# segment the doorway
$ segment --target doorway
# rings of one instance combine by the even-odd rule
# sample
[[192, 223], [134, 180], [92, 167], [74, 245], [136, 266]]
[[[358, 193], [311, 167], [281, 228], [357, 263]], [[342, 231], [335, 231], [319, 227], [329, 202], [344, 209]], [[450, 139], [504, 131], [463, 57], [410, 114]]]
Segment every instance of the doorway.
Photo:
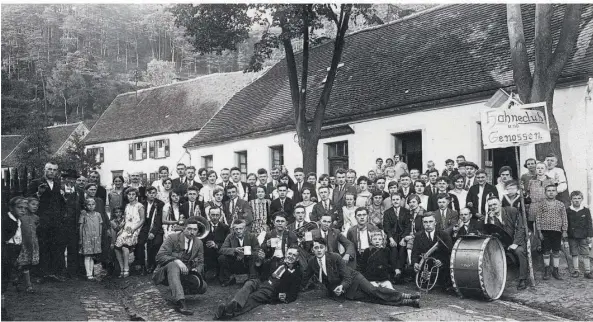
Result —
[[421, 170], [423, 162], [422, 159], [422, 131], [411, 131], [413, 132], [408, 132], [393, 134], [394, 138], [395, 148], [395, 154], [403, 154], [403, 161], [407, 163], [409, 169], [417, 169]]
[[331, 176], [335, 175], [336, 170], [340, 169], [349, 170], [349, 157], [348, 159], [349, 152], [348, 145], [348, 141], [342, 141], [340, 142], [335, 142], [326, 144], [328, 151], [328, 159], [329, 173]]
[[517, 161], [515, 156], [515, 152], [514, 147], [509, 147], [505, 148], [500, 148], [494, 149], [484, 150], [485, 158], [484, 167], [490, 178], [493, 185], [497, 184], [498, 177], [498, 173], [501, 167], [506, 166], [511, 167], [512, 171], [512, 176], [514, 180], [518, 180], [519, 176], [518, 177]]

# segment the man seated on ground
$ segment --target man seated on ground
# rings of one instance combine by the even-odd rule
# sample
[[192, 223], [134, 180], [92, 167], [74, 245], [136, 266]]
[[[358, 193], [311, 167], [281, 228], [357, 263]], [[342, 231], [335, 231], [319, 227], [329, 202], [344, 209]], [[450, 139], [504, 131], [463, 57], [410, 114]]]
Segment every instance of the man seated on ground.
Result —
[[419, 294], [411, 294], [401, 293], [388, 288], [374, 286], [359, 272], [352, 269], [346, 265], [341, 257], [337, 254], [327, 251], [326, 240], [322, 238], [318, 238], [314, 240], [313, 248], [315, 257], [309, 259], [308, 268], [304, 275], [303, 282], [303, 289], [305, 289], [312, 276], [327, 288], [329, 298], [340, 300], [353, 300], [394, 306], [407, 305], [415, 307], [420, 307], [419, 298]]
[[433, 253], [429, 256], [436, 260], [435, 264], [440, 270], [439, 279], [438, 283], [448, 289], [450, 286], [450, 277], [449, 266], [450, 256], [453, 245], [450, 235], [446, 232], [436, 228], [437, 223], [433, 213], [430, 213], [422, 218], [423, 226], [424, 230], [419, 232], [415, 235], [411, 257], [411, 260], [414, 266], [414, 270], [417, 272], [421, 270], [421, 263], [422, 255], [426, 254], [428, 250], [441, 240], [444, 245], [442, 245]]
[[368, 209], [362, 207], [356, 208], [355, 214], [357, 225], [350, 228], [347, 232], [347, 238], [353, 245], [356, 251], [356, 256], [357, 260], [356, 267], [360, 272], [362, 254], [366, 249], [370, 247], [371, 243], [371, 233], [379, 230], [376, 226], [368, 222]]
[[281, 211], [280, 211], [273, 214], [274, 230], [267, 232], [263, 242], [261, 248], [265, 254], [265, 264], [264, 273], [268, 268], [278, 266], [276, 262], [281, 262], [284, 258], [289, 245], [295, 245], [298, 241], [297, 236], [292, 232], [286, 230], [287, 220], [287, 214]]
[[273, 268], [273, 272], [266, 281], [261, 281], [257, 279], [251, 279], [245, 282], [242, 288], [234, 295], [233, 299], [226, 304], [220, 304], [217, 309], [214, 319], [216, 320], [243, 314], [263, 304], [282, 303], [290, 303], [296, 300], [302, 281], [302, 271], [298, 262], [298, 251], [296, 245], [292, 245], [287, 248], [285, 256], [282, 262], [278, 262]]
[[179, 313], [187, 315], [193, 314], [193, 311], [187, 308], [185, 300], [184, 286], [198, 289], [196, 293], [203, 294], [206, 290], [207, 286], [202, 277], [204, 266], [204, 250], [202, 242], [197, 236], [198, 232], [198, 219], [193, 217], [186, 220], [184, 230], [180, 232], [173, 233], [166, 238], [159, 251], [156, 257], [158, 265], [154, 272], [152, 279], [155, 284], [161, 284], [168, 285], [176, 305], [176, 309]]
[[483, 221], [478, 220], [474, 218], [469, 208], [466, 207], [461, 209], [459, 216], [460, 220], [457, 224], [453, 226], [453, 238], [455, 242], [458, 236], [470, 235], [471, 234], [476, 235], [480, 235], [484, 233], [484, 225]]
[[222, 209], [218, 207], [212, 207], [208, 209], [208, 215], [210, 219], [210, 232], [203, 240], [205, 247], [205, 276], [207, 280], [219, 275], [218, 258], [218, 253], [230, 231], [229, 226], [219, 221], [222, 217]]
[[233, 277], [231, 280], [231, 273], [240, 274], [248, 273], [250, 279], [258, 278], [257, 268], [261, 263], [265, 256], [260, 250], [259, 243], [256, 236], [246, 231], [246, 227], [245, 220], [241, 219], [236, 219], [232, 225], [233, 232], [227, 236], [219, 251], [218, 263], [220, 268], [219, 281], [223, 287], [235, 284], [237, 280]]
[[[313, 230], [312, 233], [313, 240], [320, 238], [324, 239], [326, 242], [327, 251], [330, 252], [339, 254], [345, 263], [350, 265], [352, 268], [356, 268], [355, 253], [354, 245], [337, 229], [331, 228], [332, 218], [329, 214], [325, 214], [321, 217], [320, 228]], [[313, 244], [311, 240], [307, 249], [311, 251]], [[343, 254], [341, 254], [339, 247], [340, 245], [344, 248]]]
[[488, 218], [486, 218], [485, 223], [497, 225], [505, 231], [512, 239], [512, 244], [508, 245], [503, 242], [503, 246], [510, 252], [514, 254], [518, 260], [519, 264], [519, 280], [517, 288], [520, 290], [526, 289], [527, 285], [528, 272], [528, 268], [526, 252], [526, 244], [525, 231], [523, 221], [517, 209], [512, 207], [501, 207], [498, 196], [492, 195], [487, 199], [488, 211]]

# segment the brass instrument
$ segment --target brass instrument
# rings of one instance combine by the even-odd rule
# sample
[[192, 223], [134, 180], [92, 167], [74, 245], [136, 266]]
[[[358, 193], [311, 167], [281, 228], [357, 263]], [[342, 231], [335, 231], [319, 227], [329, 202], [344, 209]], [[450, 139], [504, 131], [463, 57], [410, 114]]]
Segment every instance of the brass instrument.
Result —
[[418, 289], [423, 290], [427, 292], [433, 289], [436, 284], [438, 280], [440, 267], [436, 265], [436, 259], [430, 256], [441, 247], [448, 248], [441, 239], [435, 234], [437, 241], [425, 254], [421, 255], [422, 258], [420, 262], [420, 269], [417, 273], [415, 278]]
[[311, 230], [318, 228], [318, 227], [317, 223], [310, 221], [312, 222], [307, 222], [302, 226], [298, 228], [293, 230], [293, 234], [294, 232], [296, 236], [300, 238], [304, 237], [305, 233]]
[[198, 221], [198, 232], [197, 236], [199, 239], [203, 239], [209, 234], [211, 229], [209, 221], [204, 217], [200, 216], [195, 216]]

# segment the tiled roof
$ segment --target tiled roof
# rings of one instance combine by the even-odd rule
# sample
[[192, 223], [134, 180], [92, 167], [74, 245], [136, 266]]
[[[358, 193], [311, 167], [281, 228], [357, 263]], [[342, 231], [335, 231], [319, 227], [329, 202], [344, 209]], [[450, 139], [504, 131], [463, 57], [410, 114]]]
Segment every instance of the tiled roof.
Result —
[[81, 124], [79, 121], [78, 123], [68, 124], [63, 125], [51, 126], [46, 128], [47, 133], [50, 138], [50, 146], [49, 151], [53, 154], [57, 152], [62, 146], [70, 137], [73, 133], [76, 128]]
[[[325, 114], [325, 125], [329, 125], [386, 115], [392, 115], [430, 107], [438, 107], [447, 102], [490, 95], [498, 88], [512, 86], [513, 82], [506, 19], [506, 4], [454, 4], [434, 8], [389, 24], [357, 32], [347, 36], [341, 63]], [[194, 137], [185, 146], [196, 146], [252, 137], [294, 129], [294, 117], [285, 63], [284, 59], [256, 81], [236, 94], [214, 118]], [[593, 52], [591, 44], [593, 32], [593, 5], [584, 5], [577, 48], [563, 71], [563, 78], [580, 77], [593, 74]], [[322, 89], [322, 81], [326, 77], [334, 45], [330, 42], [311, 49], [309, 67], [307, 117], [311, 120]], [[527, 44], [532, 44], [534, 25], [534, 5], [523, 5], [523, 20]], [[554, 37], [558, 38], [563, 12], [558, 9], [554, 15], [553, 23]], [[296, 57], [299, 67], [302, 55]], [[533, 47], [528, 51], [533, 60]]]
[[8, 162], [10, 158], [9, 157], [16, 148], [23, 140], [25, 136], [19, 135], [1, 135], [1, 154], [2, 166], [8, 166], [10, 162]]
[[199, 130], [234, 94], [261, 75], [261, 73], [250, 73], [234, 72], [230, 73], [213, 74], [186, 81], [146, 89], [135, 92], [124, 93], [116, 97], [112, 103], [95, 124], [85, 139], [87, 144], [116, 141], [156, 135], [164, 133], [175, 133], [195, 130]]

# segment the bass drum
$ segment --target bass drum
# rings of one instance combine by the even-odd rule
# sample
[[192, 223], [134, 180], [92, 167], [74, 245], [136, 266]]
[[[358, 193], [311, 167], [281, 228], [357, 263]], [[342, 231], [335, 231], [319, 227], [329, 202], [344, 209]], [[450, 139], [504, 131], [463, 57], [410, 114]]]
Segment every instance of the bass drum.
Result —
[[490, 236], [468, 236], [461, 236], [456, 242], [452, 250], [450, 264], [451, 279], [454, 287], [458, 295], [468, 297], [478, 297], [490, 300], [496, 300], [501, 296], [504, 290], [506, 282], [507, 266], [505, 253], [503, 245], [497, 238]]

